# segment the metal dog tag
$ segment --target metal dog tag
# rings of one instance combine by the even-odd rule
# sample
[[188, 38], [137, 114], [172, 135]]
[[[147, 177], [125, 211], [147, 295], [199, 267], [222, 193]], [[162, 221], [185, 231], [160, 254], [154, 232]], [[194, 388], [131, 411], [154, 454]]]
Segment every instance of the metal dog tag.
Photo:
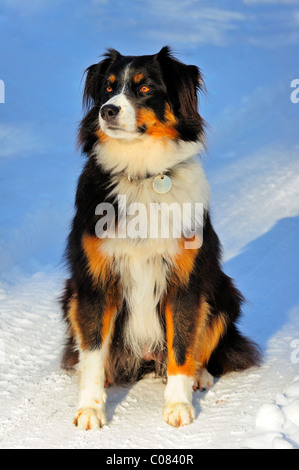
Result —
[[153, 181], [153, 188], [155, 191], [156, 192], [160, 194], [165, 194], [169, 192], [171, 190], [172, 186], [172, 182], [171, 178], [166, 175], [161, 174], [156, 176]]

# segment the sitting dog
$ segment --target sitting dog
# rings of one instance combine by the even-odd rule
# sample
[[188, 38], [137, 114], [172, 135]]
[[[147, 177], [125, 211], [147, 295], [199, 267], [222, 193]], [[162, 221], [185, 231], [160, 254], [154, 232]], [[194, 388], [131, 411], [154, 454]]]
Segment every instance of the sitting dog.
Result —
[[[103, 60], [87, 69], [83, 100], [85, 115], [80, 125], [79, 143], [87, 160], [79, 181], [76, 196], [76, 211], [68, 241], [67, 256], [70, 272], [62, 299], [62, 305], [68, 328], [68, 336], [62, 362], [67, 369], [79, 363], [80, 379], [79, 403], [73, 423], [83, 429], [92, 429], [106, 425], [105, 405], [106, 397], [105, 385], [137, 380], [150, 371], [167, 378], [163, 415], [166, 422], [175, 427], [189, 424], [194, 418], [192, 389], [209, 387], [215, 376], [257, 365], [261, 362], [259, 350], [253, 342], [241, 335], [236, 326], [243, 298], [230, 278], [222, 272], [220, 243], [211, 223], [209, 211], [209, 186], [198, 158], [205, 145], [204, 121], [198, 112], [198, 93], [203, 87], [201, 73], [195, 65], [186, 65], [174, 58], [169, 47], [163, 47], [158, 54], [143, 56], [124, 56], [112, 48], [105, 55]], [[171, 208], [170, 213], [165, 214], [165, 208]]]

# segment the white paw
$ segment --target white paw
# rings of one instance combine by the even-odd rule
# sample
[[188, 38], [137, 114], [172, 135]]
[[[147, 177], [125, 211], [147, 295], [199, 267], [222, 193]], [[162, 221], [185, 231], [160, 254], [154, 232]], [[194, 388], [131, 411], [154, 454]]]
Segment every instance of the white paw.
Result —
[[195, 416], [195, 412], [193, 406], [187, 403], [173, 403], [171, 404], [166, 404], [163, 411], [163, 416], [165, 421], [169, 424], [175, 427], [179, 427], [184, 426], [190, 424], [193, 420]]
[[77, 412], [74, 418], [73, 424], [79, 428], [85, 430], [97, 429], [107, 424], [107, 419], [104, 411], [100, 409], [96, 408], [80, 408]]
[[202, 390], [206, 390], [210, 388], [213, 384], [214, 383], [214, 379], [212, 375], [206, 370], [208, 369], [203, 368], [198, 372], [193, 384], [193, 390], [198, 390], [196, 389]]

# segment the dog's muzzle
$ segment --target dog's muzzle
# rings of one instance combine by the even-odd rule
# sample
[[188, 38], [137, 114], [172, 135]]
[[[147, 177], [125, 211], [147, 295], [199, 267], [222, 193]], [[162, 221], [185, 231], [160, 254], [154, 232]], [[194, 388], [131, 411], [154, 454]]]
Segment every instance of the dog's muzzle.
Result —
[[139, 134], [136, 129], [136, 120], [135, 109], [128, 99], [125, 94], [120, 93], [120, 94], [114, 96], [100, 108], [99, 116], [100, 126], [104, 133], [114, 138], [122, 138], [129, 139], [136, 138]]

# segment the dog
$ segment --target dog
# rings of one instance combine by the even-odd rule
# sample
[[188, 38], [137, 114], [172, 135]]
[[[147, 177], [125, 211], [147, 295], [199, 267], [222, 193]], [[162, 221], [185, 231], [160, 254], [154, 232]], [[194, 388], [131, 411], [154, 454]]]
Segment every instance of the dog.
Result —
[[[243, 298], [231, 279], [222, 271], [220, 242], [212, 226], [209, 208], [209, 186], [198, 157], [205, 147], [205, 122], [198, 112], [198, 94], [204, 87], [201, 71], [194, 65], [186, 65], [175, 58], [170, 48], [166, 45], [156, 55], [126, 56], [110, 48], [101, 61], [87, 68], [83, 100], [84, 117], [80, 124], [78, 141], [87, 160], [78, 182], [75, 204], [76, 210], [67, 244], [66, 258], [70, 273], [61, 299], [63, 314], [67, 327], [67, 338], [61, 364], [66, 368], [79, 367], [79, 401], [74, 420], [74, 425], [86, 430], [101, 427], [107, 423], [105, 407], [107, 385], [138, 380], [151, 371], [167, 380], [163, 416], [167, 423], [176, 427], [190, 424], [195, 416], [192, 400], [192, 390], [207, 388], [213, 383], [213, 377], [259, 365], [261, 356], [258, 346], [239, 332], [236, 323], [240, 315]], [[148, 225], [150, 212], [158, 214], [163, 204], [172, 208], [172, 217], [163, 217]], [[192, 228], [181, 214], [187, 205], [194, 206], [198, 202], [202, 210], [195, 210], [189, 218]], [[167, 224], [170, 228], [166, 237], [161, 235]], [[137, 225], [136, 220], [136, 208], [140, 209]], [[133, 235], [127, 230], [130, 224]]]

